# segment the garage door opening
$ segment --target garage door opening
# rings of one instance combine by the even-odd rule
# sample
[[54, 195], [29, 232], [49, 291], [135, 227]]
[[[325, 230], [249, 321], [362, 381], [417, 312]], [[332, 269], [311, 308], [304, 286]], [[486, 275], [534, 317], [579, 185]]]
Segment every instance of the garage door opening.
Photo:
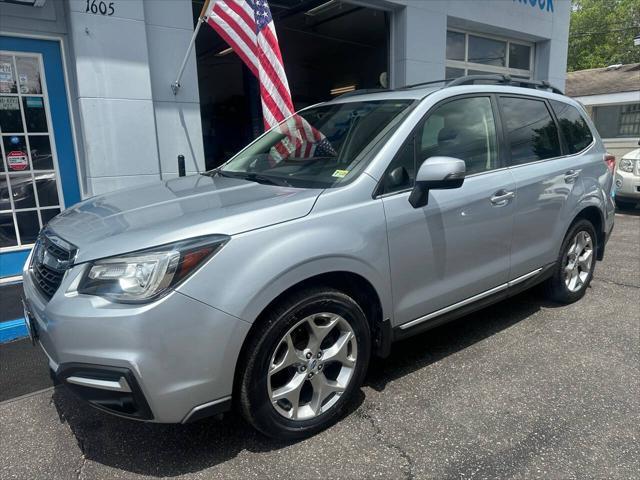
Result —
[[[338, 1], [277, 0], [270, 3], [295, 108], [298, 109], [333, 98], [337, 95], [355, 89], [380, 88], [386, 85], [389, 68], [389, 12]], [[258, 83], [239, 58], [212, 28], [202, 27], [196, 43], [197, 65], [206, 169], [217, 167], [263, 131], [263, 126]], [[193, 0], [194, 22], [196, 22], [204, 0]]]

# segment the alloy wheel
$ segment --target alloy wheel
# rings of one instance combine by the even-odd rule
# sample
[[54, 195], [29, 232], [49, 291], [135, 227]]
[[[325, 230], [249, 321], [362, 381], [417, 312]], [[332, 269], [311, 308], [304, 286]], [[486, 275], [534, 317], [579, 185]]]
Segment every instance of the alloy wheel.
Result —
[[593, 242], [589, 233], [583, 230], [579, 230], [575, 235], [566, 254], [563, 271], [565, 284], [568, 290], [574, 293], [580, 290], [584, 286], [588, 279], [590, 274], [593, 260]]
[[357, 341], [351, 325], [341, 316], [335, 313], [323, 312], [308, 316], [297, 323], [286, 333], [277, 345], [269, 363], [267, 387], [272, 405], [279, 414], [291, 420], [308, 420], [326, 412], [333, 407], [345, 391], [354, 375], [358, 349]]

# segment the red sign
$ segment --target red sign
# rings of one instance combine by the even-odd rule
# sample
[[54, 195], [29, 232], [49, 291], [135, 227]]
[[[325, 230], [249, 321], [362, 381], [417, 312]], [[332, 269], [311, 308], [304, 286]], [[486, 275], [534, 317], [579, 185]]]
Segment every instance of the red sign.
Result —
[[27, 169], [29, 165], [28, 162], [28, 158], [26, 152], [20, 151], [12, 151], [7, 154], [7, 162], [9, 170], [17, 170], [19, 171]]

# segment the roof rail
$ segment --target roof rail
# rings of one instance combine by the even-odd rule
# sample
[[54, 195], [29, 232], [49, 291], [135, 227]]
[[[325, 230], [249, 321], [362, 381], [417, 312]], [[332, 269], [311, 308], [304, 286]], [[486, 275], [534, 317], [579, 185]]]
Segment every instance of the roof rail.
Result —
[[498, 84], [510, 85], [527, 88], [542, 89], [546, 89], [558, 94], [563, 94], [563, 92], [546, 81], [537, 81], [510, 77], [510, 75], [502, 74], [497, 74], [493, 75], [470, 75], [457, 78], [445, 85], [448, 87], [464, 85], [472, 85], [478, 82], [492, 82]]
[[[443, 79], [430, 81], [407, 85], [394, 90], [405, 90], [434, 84], [443, 83], [445, 88], [449, 87], [467, 85], [473, 85], [479, 82], [503, 85], [508, 85], [526, 88], [540, 89], [549, 90], [554, 93], [563, 95], [563, 92], [546, 81], [538, 81], [516, 78], [506, 74], [495, 74], [491, 75], [469, 75], [460, 77], [453, 79]], [[387, 89], [364, 89], [360, 90], [355, 90], [338, 96], [335, 98], [341, 98], [377, 92], [390, 91]]]
[[440, 83], [445, 83], [453, 81], [455, 79], [442, 79], [440, 80], [435, 80], [426, 82], [422, 82], [408, 85], [398, 88], [398, 90], [412, 89], [413, 88], [422, 86], [435, 84]]
[[372, 93], [377, 93], [387, 91], [389, 90], [385, 88], [368, 88], [370, 89], [366, 89], [354, 90], [337, 96], [334, 98], [343, 98], [347, 97], [360, 95]]

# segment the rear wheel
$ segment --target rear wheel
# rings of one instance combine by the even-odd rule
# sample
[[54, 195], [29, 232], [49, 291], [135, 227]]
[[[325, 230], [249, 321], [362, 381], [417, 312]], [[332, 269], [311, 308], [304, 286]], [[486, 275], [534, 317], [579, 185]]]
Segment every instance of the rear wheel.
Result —
[[549, 297], [554, 300], [561, 303], [571, 303], [576, 301], [584, 295], [592, 279], [596, 261], [597, 236], [593, 225], [587, 220], [581, 219], [571, 227], [564, 240], [552, 277], [547, 281], [546, 290]]
[[298, 439], [311, 435], [331, 425], [337, 420], [362, 383], [370, 356], [370, 335], [368, 323], [361, 308], [351, 297], [331, 288], [311, 288], [296, 293], [272, 310], [253, 333], [245, 350], [244, 363], [241, 367], [240, 392], [240, 405], [244, 416], [253, 426], [267, 435], [282, 439]]

